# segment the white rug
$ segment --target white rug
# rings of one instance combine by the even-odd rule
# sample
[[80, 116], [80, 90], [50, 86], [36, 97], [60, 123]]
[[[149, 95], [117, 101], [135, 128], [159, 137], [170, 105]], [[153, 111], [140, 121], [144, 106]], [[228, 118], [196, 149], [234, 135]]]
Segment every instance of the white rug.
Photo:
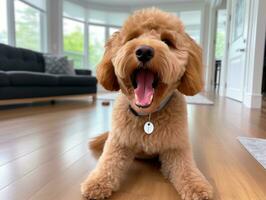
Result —
[[[204, 96], [200, 94], [198, 94], [194, 96], [187, 96], [186, 99], [187, 103], [190, 104], [195, 104], [208, 105], [212, 105], [215, 103]], [[97, 99], [101, 100], [114, 101], [118, 95], [120, 93], [116, 92], [111, 92], [113, 93], [109, 92], [111, 93], [98, 94], [97, 97]]]
[[214, 103], [214, 102], [210, 100], [206, 97], [201, 94], [198, 94], [194, 96], [186, 96], [186, 100], [188, 104], [192, 104], [207, 105], [213, 105]]
[[239, 137], [237, 138], [239, 141], [253, 157], [266, 169], [266, 139], [251, 138], [245, 137]]

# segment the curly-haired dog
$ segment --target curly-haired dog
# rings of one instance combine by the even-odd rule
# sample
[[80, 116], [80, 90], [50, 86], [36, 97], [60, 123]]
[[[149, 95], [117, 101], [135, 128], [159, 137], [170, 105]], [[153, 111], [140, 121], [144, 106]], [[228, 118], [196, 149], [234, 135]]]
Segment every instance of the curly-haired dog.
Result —
[[[113, 109], [112, 124], [111, 131], [107, 134], [101, 135], [92, 142], [91, 147], [96, 148], [104, 144], [104, 149], [96, 167], [81, 185], [82, 195], [90, 199], [102, 199], [110, 196], [113, 191], [118, 191], [121, 180], [130, 166], [135, 156], [141, 153], [147, 155], [159, 155], [163, 175], [169, 179], [184, 200], [200, 200], [212, 198], [212, 188], [196, 166], [193, 160], [188, 134], [186, 103], [183, 95], [193, 95], [199, 92], [203, 87], [202, 74], [202, 54], [201, 49], [184, 31], [184, 27], [177, 17], [154, 8], [150, 8], [135, 12], [125, 23], [119, 32], [114, 33], [106, 45], [104, 56], [97, 69], [97, 77], [99, 81], [107, 90], [116, 91], [121, 89], [121, 93], [117, 99]], [[149, 120], [152, 127], [144, 130]]]

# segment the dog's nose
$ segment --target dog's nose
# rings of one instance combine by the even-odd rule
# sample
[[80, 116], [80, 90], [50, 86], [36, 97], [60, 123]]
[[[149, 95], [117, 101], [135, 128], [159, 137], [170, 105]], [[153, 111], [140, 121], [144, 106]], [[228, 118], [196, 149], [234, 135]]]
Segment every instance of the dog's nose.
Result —
[[146, 45], [142, 45], [137, 48], [135, 53], [137, 58], [138, 58], [138, 60], [142, 62], [146, 62], [150, 60], [154, 55], [154, 49], [151, 47]]

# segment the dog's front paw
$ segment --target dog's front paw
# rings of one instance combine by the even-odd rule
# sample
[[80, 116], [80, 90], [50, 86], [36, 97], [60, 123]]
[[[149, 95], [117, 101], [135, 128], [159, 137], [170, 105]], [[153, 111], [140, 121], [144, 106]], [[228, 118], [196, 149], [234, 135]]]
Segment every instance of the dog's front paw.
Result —
[[180, 193], [182, 200], [211, 200], [213, 196], [213, 191], [211, 185], [206, 181], [194, 182], [190, 181], [192, 182], [188, 182], [184, 185], [180, 191]]
[[112, 192], [112, 185], [102, 181], [90, 180], [85, 180], [81, 185], [81, 192], [83, 196], [89, 199], [93, 199], [96, 200], [100, 199], [104, 199], [111, 196]]

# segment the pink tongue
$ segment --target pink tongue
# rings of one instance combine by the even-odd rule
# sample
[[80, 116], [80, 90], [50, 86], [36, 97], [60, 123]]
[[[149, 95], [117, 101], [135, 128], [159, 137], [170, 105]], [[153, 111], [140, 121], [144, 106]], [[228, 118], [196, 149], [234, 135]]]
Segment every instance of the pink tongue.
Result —
[[149, 106], [151, 103], [153, 98], [154, 90], [152, 86], [153, 80], [154, 82], [154, 77], [153, 73], [147, 70], [141, 70], [141, 71], [137, 73], [136, 77], [137, 87], [134, 91], [135, 93], [136, 104], [140, 106]]

